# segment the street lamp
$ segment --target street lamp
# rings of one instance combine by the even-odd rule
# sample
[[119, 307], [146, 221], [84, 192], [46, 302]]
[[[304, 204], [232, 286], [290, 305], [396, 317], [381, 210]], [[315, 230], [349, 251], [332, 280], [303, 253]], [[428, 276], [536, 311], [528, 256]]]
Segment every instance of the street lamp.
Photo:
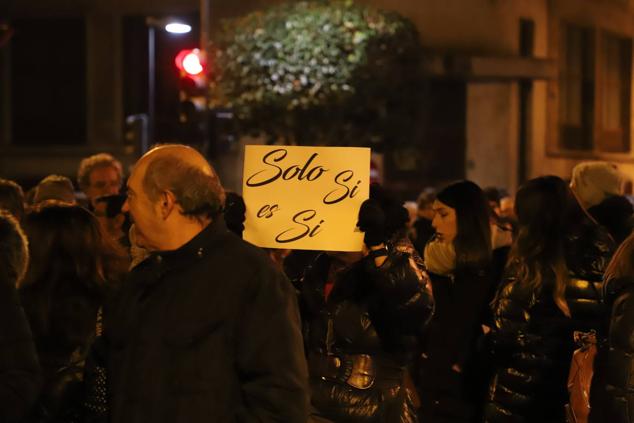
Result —
[[185, 34], [191, 32], [191, 26], [186, 24], [176, 22], [172, 22], [165, 25], [165, 30], [170, 33], [179, 34]]
[[[155, 32], [157, 28], [162, 29], [173, 34], [185, 34], [191, 32], [191, 26], [175, 19], [168, 18], [160, 19], [153, 17], [146, 17], [146, 25], [148, 28], [148, 106], [147, 139], [149, 143], [154, 143], [155, 121], [155, 81], [156, 77], [155, 36]], [[147, 146], [142, 146], [142, 150], [146, 150]], [[141, 151], [142, 155], [146, 151]]]

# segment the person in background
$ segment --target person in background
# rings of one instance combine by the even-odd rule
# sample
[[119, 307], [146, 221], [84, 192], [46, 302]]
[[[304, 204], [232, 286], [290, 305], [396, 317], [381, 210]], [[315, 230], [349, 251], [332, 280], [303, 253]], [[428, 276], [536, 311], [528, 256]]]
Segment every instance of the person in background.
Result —
[[439, 191], [433, 204], [434, 216], [432, 223], [436, 233], [434, 238], [427, 243], [424, 252], [424, 262], [431, 279], [436, 305], [436, 310], [425, 336], [417, 377], [421, 401], [421, 422], [475, 421], [479, 412], [478, 408], [484, 397], [486, 378], [477, 359], [477, 344], [483, 333], [482, 324], [487, 323], [487, 308], [494, 295], [497, 282], [494, 278], [499, 272], [494, 271], [489, 205], [483, 191], [478, 185], [470, 181], [458, 181]]
[[418, 218], [418, 206], [417, 202], [411, 201], [405, 201], [402, 206], [407, 210], [408, 214], [408, 219], [407, 223], [408, 233], [414, 231], [413, 226], [415, 222]]
[[128, 215], [122, 212], [121, 209], [126, 199], [125, 195], [118, 194], [99, 197], [96, 199], [93, 212], [97, 219], [100, 223], [104, 232], [113, 241], [126, 248], [130, 248], [130, 241], [128, 237], [131, 224]]
[[607, 229], [610, 234], [614, 239], [617, 245], [621, 243], [632, 233], [634, 213], [634, 208], [631, 202], [627, 197], [619, 195], [620, 196], [612, 196], [607, 198], [600, 203], [588, 209], [589, 214], [598, 222]]
[[412, 240], [413, 245], [420, 256], [423, 255], [425, 245], [434, 236], [434, 229], [432, 226], [432, 221], [434, 214], [432, 206], [436, 197], [436, 193], [434, 189], [430, 188], [426, 188], [418, 197], [417, 202], [417, 218], [413, 224], [415, 235]]
[[594, 161], [590, 162], [582, 162], [578, 164], [573, 168], [570, 186], [582, 207], [588, 209], [600, 203], [608, 197], [613, 196], [621, 195], [624, 176], [618, 169], [616, 165], [612, 163], [601, 161]]
[[71, 204], [76, 203], [74, 187], [71, 180], [65, 176], [57, 175], [49, 175], [41, 180], [35, 188], [33, 204], [37, 204], [49, 200], [55, 200]]
[[607, 229], [616, 242], [620, 244], [632, 231], [632, 217], [634, 209], [628, 199], [622, 195], [624, 186], [627, 179], [623, 173], [618, 170], [617, 166], [611, 163], [598, 161], [598, 162], [581, 162], [573, 168], [570, 186], [580, 203], [596, 221]]
[[508, 195], [505, 190], [494, 187], [486, 187], [483, 191], [488, 201], [490, 207], [493, 212], [496, 216], [499, 216], [501, 212], [500, 203], [501, 198], [505, 197]]
[[[512, 210], [510, 214], [508, 209], [513, 207], [511, 198], [505, 189], [493, 187], [487, 187], [484, 191], [490, 206], [492, 219], [493, 224], [502, 231], [512, 232], [514, 227], [514, 221], [512, 218]], [[494, 233], [493, 238], [494, 240], [501, 235], [505, 238], [506, 234], [498, 234]], [[494, 228], [492, 229], [495, 231], [498, 229]]]
[[[81, 201], [89, 210], [93, 211], [104, 231], [111, 239], [126, 247], [130, 244], [129, 235], [129, 219], [121, 212], [120, 207], [123, 202], [120, 193], [123, 177], [123, 169], [121, 163], [108, 153], [100, 153], [83, 159], [80, 163], [78, 171], [77, 180], [80, 189], [86, 197], [86, 201]], [[119, 205], [118, 210], [114, 210], [113, 205]]]
[[416, 239], [417, 234], [414, 225], [418, 218], [418, 204], [413, 201], [405, 201], [402, 206], [407, 210], [408, 214], [408, 220], [406, 224], [407, 230], [407, 234], [412, 244]]
[[0, 421], [7, 423], [21, 423], [36, 399], [41, 385], [41, 372], [31, 331], [17, 292], [16, 286], [21, 282], [26, 272], [29, 260], [27, 239], [15, 217], [4, 210], [0, 210]]
[[331, 252], [320, 254], [308, 268], [298, 286], [311, 384], [311, 403], [313, 408], [309, 422], [357, 422], [406, 423], [418, 421], [413, 401], [415, 392], [406, 380], [410, 380], [408, 369], [418, 348], [419, 339], [433, 311], [433, 300], [427, 276], [416, 253], [406, 235], [407, 211], [374, 183], [370, 189], [370, 199], [364, 202], [359, 210], [358, 227], [364, 234], [364, 252]]
[[512, 241], [512, 234], [513, 226], [507, 219], [502, 217], [501, 200], [503, 198], [508, 198], [508, 193], [503, 189], [499, 189], [495, 187], [488, 187], [483, 190], [489, 204], [492, 238], [492, 246], [493, 250], [502, 247], [509, 247]]
[[594, 361], [594, 373], [591, 386], [589, 423], [634, 423], [634, 235], [630, 235], [619, 247], [607, 268], [604, 275], [603, 300], [608, 313], [607, 326], [598, 338], [604, 342], [599, 342], [597, 355]]
[[505, 227], [510, 228], [515, 234], [517, 225], [517, 218], [515, 214], [514, 205], [515, 200], [513, 196], [509, 194], [510, 195], [505, 196], [500, 199], [500, 203], [499, 220], [503, 223]]
[[245, 242], [227, 229], [222, 216], [225, 194], [215, 171], [200, 153], [185, 145], [161, 145], [146, 153], [137, 163], [128, 181], [128, 196], [122, 210], [129, 213], [134, 223], [134, 243], [151, 254], [133, 268], [106, 319], [103, 336], [108, 345], [112, 411], [110, 422], [115, 423], [150, 421], [156, 423], [189, 422], [273, 421], [304, 423], [307, 418], [308, 398], [306, 361], [303, 353], [299, 315], [292, 285], [271, 263], [261, 250]]
[[225, 205], [223, 211], [224, 220], [228, 229], [233, 232], [241, 238], [244, 230], [245, 215], [246, 211], [246, 206], [242, 196], [234, 192], [226, 192]]
[[565, 422], [564, 406], [568, 401], [567, 381], [573, 351], [576, 347], [573, 338], [573, 331], [599, 330], [603, 311], [600, 302], [600, 286], [605, 268], [614, 250], [614, 243], [605, 229], [598, 225], [586, 214], [565, 182], [557, 176], [546, 176], [533, 179], [521, 186], [516, 196], [515, 208], [518, 220], [518, 232], [511, 249], [503, 283], [493, 303], [494, 325], [489, 336], [489, 344], [495, 368], [485, 412], [485, 422]]
[[506, 219], [511, 219], [516, 220], [514, 206], [514, 197], [508, 193], [500, 198], [500, 208], [499, 212], [501, 218]]
[[[239, 194], [232, 192], [226, 192], [225, 206], [223, 210], [223, 215], [227, 228], [241, 238], [244, 230], [244, 224], [246, 217], [246, 206], [243, 199]], [[266, 248], [265, 250], [269, 256], [269, 257], [280, 271], [284, 272], [284, 263], [287, 256], [291, 253], [291, 249]]]
[[121, 163], [111, 155], [106, 153], [100, 153], [84, 159], [80, 162], [78, 172], [77, 181], [80, 188], [86, 196], [90, 209], [94, 208], [97, 198], [110, 195], [119, 194], [123, 180], [123, 169]]
[[598, 352], [594, 362], [594, 373], [590, 395], [590, 423], [634, 423], [634, 233], [620, 244], [605, 272], [603, 291], [603, 301], [607, 311], [606, 325], [598, 346]]
[[35, 206], [25, 215], [24, 226], [30, 241], [29, 246], [31, 263], [23, 281], [19, 286], [19, 293], [32, 329], [43, 372], [44, 386], [37, 403], [27, 422], [66, 422], [77, 416], [82, 398], [77, 390], [83, 375], [83, 364], [97, 332], [99, 310], [103, 307], [108, 294], [113, 292], [127, 269], [126, 255], [103, 235], [99, 224], [92, 213], [78, 205], [49, 200]]
[[25, 200], [24, 193], [21, 186], [15, 182], [10, 180], [0, 178], [0, 209], [5, 209], [10, 213], [20, 222], [23, 218], [25, 207]]

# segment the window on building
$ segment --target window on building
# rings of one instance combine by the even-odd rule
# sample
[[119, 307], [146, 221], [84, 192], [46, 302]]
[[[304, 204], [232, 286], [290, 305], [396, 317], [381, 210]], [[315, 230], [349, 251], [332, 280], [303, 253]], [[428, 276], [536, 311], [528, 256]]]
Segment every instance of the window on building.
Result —
[[632, 44], [630, 39], [623, 38], [607, 33], [602, 33], [602, 56], [600, 62], [600, 69], [603, 82], [600, 87], [600, 124], [598, 133], [597, 146], [600, 151], [613, 152], [628, 152], [630, 148], [630, 100], [631, 58]]
[[83, 19], [63, 18], [54, 19], [26, 19], [12, 22], [15, 32], [10, 44], [10, 80], [11, 90], [10, 97], [11, 139], [13, 144], [17, 146], [70, 145], [86, 143], [86, 64], [85, 27]]
[[560, 74], [559, 78], [560, 98], [560, 144], [562, 148], [578, 150], [592, 150], [593, 128], [595, 79], [594, 64], [595, 57], [593, 31], [589, 29], [566, 25], [562, 33], [560, 57]]
[[560, 52], [559, 97], [559, 147], [568, 150], [615, 153], [630, 152], [630, 136], [632, 40], [603, 31], [571, 25], [562, 25]]

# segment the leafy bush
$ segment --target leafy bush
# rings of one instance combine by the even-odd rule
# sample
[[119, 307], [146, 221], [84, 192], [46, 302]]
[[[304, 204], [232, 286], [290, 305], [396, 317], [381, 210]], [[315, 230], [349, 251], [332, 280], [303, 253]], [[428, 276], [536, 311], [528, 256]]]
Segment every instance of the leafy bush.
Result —
[[225, 23], [215, 54], [215, 70], [210, 87], [211, 107], [227, 107], [233, 109], [244, 131], [264, 131], [274, 137], [284, 137], [288, 143], [328, 145], [363, 145], [390, 140], [397, 142], [411, 138], [411, 131], [415, 127], [422, 83], [420, 70], [421, 50], [418, 32], [411, 22], [396, 14], [378, 11], [346, 1], [304, 1], [272, 7]]

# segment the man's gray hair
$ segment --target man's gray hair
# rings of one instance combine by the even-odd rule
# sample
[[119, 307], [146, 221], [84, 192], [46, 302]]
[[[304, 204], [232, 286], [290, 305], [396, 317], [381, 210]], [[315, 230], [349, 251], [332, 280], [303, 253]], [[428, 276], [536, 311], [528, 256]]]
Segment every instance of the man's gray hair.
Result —
[[90, 175], [94, 169], [104, 167], [114, 167], [118, 174], [121, 181], [123, 178], [123, 169], [121, 163], [111, 155], [107, 153], [99, 153], [83, 159], [80, 163], [78, 171], [77, 181], [81, 190], [85, 192], [90, 186]]
[[29, 259], [28, 241], [18, 222], [13, 215], [7, 211], [0, 209], [0, 278], [6, 280], [0, 280], [0, 283], [9, 283], [14, 285], [18, 285], [24, 277], [27, 270]]
[[157, 201], [162, 192], [169, 191], [173, 193], [177, 202], [181, 207], [184, 215], [197, 218], [204, 217], [216, 217], [223, 210], [225, 199], [225, 193], [218, 177], [212, 167], [211, 176], [199, 168], [176, 156], [164, 155], [152, 160], [148, 165], [142, 183], [144, 191], [152, 201]]

